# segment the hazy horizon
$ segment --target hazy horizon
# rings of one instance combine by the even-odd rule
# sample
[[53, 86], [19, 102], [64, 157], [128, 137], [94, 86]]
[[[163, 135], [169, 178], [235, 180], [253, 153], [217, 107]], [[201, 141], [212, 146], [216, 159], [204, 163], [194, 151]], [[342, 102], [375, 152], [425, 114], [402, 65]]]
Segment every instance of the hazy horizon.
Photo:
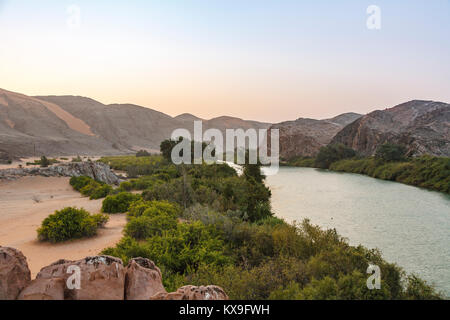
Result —
[[[290, 0], [280, 1], [212, 2], [198, 0], [186, 1], [130, 1], [121, 3], [77, 1], [0, 1], [0, 35], [2, 39], [0, 58], [1, 88], [29, 95], [80, 95], [105, 103], [130, 103], [150, 108], [174, 116], [188, 112], [206, 120], [223, 115], [274, 123], [303, 117], [323, 119], [347, 112], [364, 113], [393, 106], [413, 99], [450, 102], [450, 40], [450, 2], [445, 0], [423, 1], [344, 1], [337, 3], [330, 1], [303, 2]], [[367, 7], [374, 4], [381, 8], [381, 30], [370, 30], [366, 27]], [[72, 5], [80, 9], [80, 23], [73, 23], [74, 11]]]

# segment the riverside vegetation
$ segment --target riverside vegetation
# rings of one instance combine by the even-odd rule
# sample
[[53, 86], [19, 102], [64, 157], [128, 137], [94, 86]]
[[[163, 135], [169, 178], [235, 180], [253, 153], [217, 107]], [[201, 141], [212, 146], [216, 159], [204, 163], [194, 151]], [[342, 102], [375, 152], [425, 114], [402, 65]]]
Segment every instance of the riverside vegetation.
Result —
[[[164, 276], [164, 284], [169, 291], [188, 284], [201, 285], [212, 283], [222, 287], [232, 299], [439, 299], [443, 297], [424, 281], [414, 275], [407, 275], [399, 266], [385, 261], [379, 251], [368, 249], [362, 246], [352, 246], [333, 229], [323, 230], [306, 220], [299, 223], [290, 224], [273, 216], [270, 205], [271, 191], [265, 186], [259, 165], [245, 165], [243, 175], [238, 176], [232, 168], [225, 164], [175, 166], [167, 159], [161, 156], [124, 156], [101, 158], [102, 162], [108, 163], [113, 169], [125, 171], [136, 178], [124, 182], [104, 199], [102, 208], [105, 213], [127, 212], [128, 222], [124, 230], [124, 238], [114, 247], [106, 249], [101, 253], [121, 258], [126, 263], [134, 257], [148, 258], [159, 265]], [[366, 270], [370, 263], [381, 267], [381, 290], [369, 290], [366, 285], [367, 275]], [[93, 182], [83, 178], [74, 178], [71, 184], [80, 191]], [[140, 195], [130, 191], [143, 191]]]
[[405, 156], [405, 150], [402, 146], [387, 143], [379, 147], [374, 157], [359, 157], [355, 151], [342, 145], [331, 145], [322, 148], [316, 158], [294, 158], [285, 163], [291, 166], [320, 168], [340, 172], [363, 174], [372, 177], [380, 179], [394, 181], [406, 184], [425, 188], [450, 194], [450, 158], [446, 157], [438, 157], [426, 155], [414, 158], [409, 158]]

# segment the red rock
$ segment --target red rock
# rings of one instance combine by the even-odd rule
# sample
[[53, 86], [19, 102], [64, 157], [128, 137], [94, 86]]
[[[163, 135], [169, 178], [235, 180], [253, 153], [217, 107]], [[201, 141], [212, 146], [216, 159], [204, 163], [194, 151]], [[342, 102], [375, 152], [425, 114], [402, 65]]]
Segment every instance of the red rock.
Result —
[[133, 258], [129, 263], [126, 269], [125, 282], [125, 300], [149, 300], [150, 298], [158, 293], [167, 293], [162, 283], [162, 277], [160, 269], [154, 264], [154, 262], [144, 258]]
[[[118, 258], [107, 256], [95, 256], [76, 261], [60, 260], [49, 266], [43, 268], [37, 275], [37, 279], [48, 279], [61, 278], [66, 282], [64, 293], [65, 300], [124, 300], [125, 272], [122, 261]], [[67, 280], [71, 277], [69, 281], [71, 284], [75, 274], [73, 270], [69, 270], [70, 266], [79, 267], [80, 273], [80, 289], [72, 289], [67, 286]]]
[[18, 300], [64, 300], [64, 289], [66, 284], [64, 280], [60, 278], [54, 278], [50, 279], [36, 279], [31, 282], [19, 295]]
[[6, 247], [0, 247], [0, 300], [15, 300], [19, 294], [31, 281], [31, 275], [25, 256], [19, 251], [15, 249]]

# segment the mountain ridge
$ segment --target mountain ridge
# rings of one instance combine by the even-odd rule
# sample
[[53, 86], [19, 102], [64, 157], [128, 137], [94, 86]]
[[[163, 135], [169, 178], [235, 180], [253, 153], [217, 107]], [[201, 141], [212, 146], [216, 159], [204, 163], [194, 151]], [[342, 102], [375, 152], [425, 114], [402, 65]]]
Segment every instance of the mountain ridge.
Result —
[[280, 156], [285, 159], [301, 156], [306, 157], [314, 157], [322, 147], [332, 143], [341, 143], [354, 149], [364, 155], [373, 155], [378, 145], [387, 142], [402, 144], [406, 146], [410, 155], [428, 154], [442, 156], [450, 156], [450, 105], [445, 103], [425, 100], [413, 100], [382, 110], [376, 110], [365, 115], [361, 115], [353, 112], [344, 113], [332, 118], [319, 120], [304, 118], [273, 124], [226, 116], [221, 116], [206, 120], [200, 118], [192, 114], [186, 113], [173, 117], [162, 112], [134, 104], [104, 104], [89, 97], [69, 95], [59, 96], [27, 96], [22, 94], [0, 89], [0, 159], [46, 155], [106, 155], [129, 154], [141, 149], [158, 152], [161, 141], [169, 138], [175, 129], [184, 128], [193, 133], [193, 121], [202, 120], [203, 130], [215, 128], [223, 132], [228, 129], [280, 129]]
[[373, 155], [379, 145], [387, 142], [399, 144], [406, 146], [408, 155], [413, 156], [425, 154], [429, 154], [437, 156], [450, 156], [450, 105], [442, 102], [420, 100], [413, 100], [382, 110], [376, 110], [358, 119], [341, 130], [333, 139], [331, 143], [341, 143], [356, 150], [363, 155], [368, 156]]

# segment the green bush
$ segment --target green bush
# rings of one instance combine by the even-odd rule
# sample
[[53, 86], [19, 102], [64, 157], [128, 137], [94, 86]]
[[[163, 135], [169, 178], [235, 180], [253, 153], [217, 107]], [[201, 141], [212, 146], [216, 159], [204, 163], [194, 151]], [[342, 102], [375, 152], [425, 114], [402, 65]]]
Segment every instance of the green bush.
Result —
[[42, 156], [40, 162], [40, 166], [43, 167], [47, 167], [51, 164], [49, 160], [46, 158], [48, 157]]
[[334, 145], [330, 145], [321, 148], [316, 158], [315, 164], [320, 168], [328, 169], [332, 163], [340, 160], [345, 159], [352, 158], [356, 156], [356, 152], [352, 149], [347, 147], [342, 144], [338, 144]]
[[93, 179], [89, 177], [85, 176], [81, 176], [77, 177], [73, 176], [75, 177], [71, 177], [69, 184], [70, 182], [70, 184], [75, 190], [80, 192], [82, 188], [89, 184]]
[[119, 187], [119, 190], [124, 191], [129, 191], [133, 190], [133, 185], [132, 183], [128, 181], [125, 181], [121, 183]]
[[390, 161], [399, 161], [404, 160], [404, 159], [406, 152], [406, 148], [403, 146], [390, 143], [386, 143], [379, 146], [376, 151], [375, 157], [378, 159], [389, 162]]
[[181, 216], [182, 210], [180, 206], [174, 203], [171, 203], [167, 201], [146, 201], [140, 200], [132, 203], [129, 208], [127, 215], [129, 219], [136, 217], [145, 216], [152, 217], [161, 213], [164, 213], [175, 218]]
[[125, 235], [135, 239], [140, 240], [148, 238], [152, 236], [151, 227], [151, 217], [141, 216], [140, 217], [134, 218], [129, 222], [127, 224], [124, 230]]
[[91, 200], [95, 199], [99, 199], [104, 198], [108, 195], [112, 193], [113, 189], [110, 185], [104, 184], [102, 184], [93, 190], [90, 194], [90, 198]]
[[151, 155], [148, 151], [144, 150], [141, 150], [136, 153], [136, 157], [147, 157]]
[[[153, 236], [142, 243], [138, 243], [131, 237], [126, 237], [114, 248], [108, 248], [102, 253], [120, 257], [126, 262], [137, 253], [142, 257], [148, 258], [154, 261], [159, 267], [171, 270], [175, 273], [184, 273], [189, 270], [195, 270], [201, 263], [212, 265], [225, 265], [232, 260], [224, 254], [224, 244], [219, 235], [212, 231], [211, 227], [206, 226], [200, 222], [186, 223], [178, 223], [175, 228], [170, 228], [159, 235]], [[151, 218], [143, 216], [135, 226], [135, 231], [146, 236], [148, 223]], [[129, 223], [133, 223], [137, 218], [133, 218]]]
[[85, 196], [89, 196], [91, 200], [94, 199], [98, 199], [103, 198], [112, 193], [113, 188], [105, 183], [96, 181], [90, 177], [84, 176], [74, 177], [70, 178], [70, 183], [74, 189], [78, 191]]
[[131, 219], [126, 226], [124, 231], [125, 235], [137, 239], [145, 239], [157, 235], [161, 236], [163, 232], [175, 229], [177, 226], [177, 219], [171, 216], [166, 213], [160, 213], [153, 216], [147, 216], [145, 215]]
[[110, 195], [106, 197], [103, 201], [102, 206], [102, 212], [109, 213], [122, 213], [127, 212], [130, 206], [133, 202], [141, 199], [142, 196], [126, 192], [121, 192], [115, 195]]
[[86, 210], [69, 207], [56, 212], [44, 219], [41, 226], [38, 230], [38, 238], [42, 241], [59, 242], [78, 238], [94, 236], [97, 232], [97, 229], [103, 227], [108, 221], [109, 217], [103, 214], [91, 215]]
[[436, 292], [436, 291], [433, 287], [429, 285], [423, 280], [419, 278], [415, 275], [411, 275], [407, 277], [406, 297], [411, 300], [438, 300], [442, 299], [442, 295]]

